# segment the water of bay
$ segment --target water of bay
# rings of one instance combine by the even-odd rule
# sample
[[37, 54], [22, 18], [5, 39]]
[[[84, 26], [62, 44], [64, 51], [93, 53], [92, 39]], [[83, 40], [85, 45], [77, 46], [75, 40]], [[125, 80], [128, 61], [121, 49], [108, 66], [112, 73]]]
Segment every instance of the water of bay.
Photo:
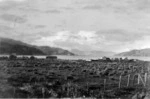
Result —
[[[104, 56], [91, 56], [79, 55], [75, 56], [61, 55], [55, 55], [59, 58], [57, 59], [71, 60], [85, 60], [90, 61], [92, 59], [100, 59]], [[131, 59], [136, 59], [146, 61], [150, 61], [150, 57], [137, 57], [131, 56], [133, 57], [130, 56], [126, 58]], [[111, 58], [125, 58], [127, 57], [115, 56], [108, 56]], [[46, 58], [46, 56], [42, 55], [44, 56], [35, 55], [36, 58]], [[23, 57], [21, 56], [30, 57], [30, 55], [29, 55], [18, 55], [18, 57]], [[0, 55], [0, 57], [4, 56], [8, 56], [7, 57], [10, 55]]]

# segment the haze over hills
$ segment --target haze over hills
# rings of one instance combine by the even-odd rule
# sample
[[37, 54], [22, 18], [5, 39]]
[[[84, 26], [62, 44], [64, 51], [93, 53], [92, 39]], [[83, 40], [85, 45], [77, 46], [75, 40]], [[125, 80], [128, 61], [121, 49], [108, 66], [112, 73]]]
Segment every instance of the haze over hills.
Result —
[[78, 55], [82, 55], [95, 56], [112, 56], [116, 54], [115, 52], [103, 51], [81, 51], [77, 49], [73, 49], [70, 51]]
[[46, 46], [36, 46], [36, 48], [40, 50], [46, 54], [49, 55], [76, 55], [74, 53], [70, 52], [67, 50], [61, 49], [63, 48], [58, 48]]
[[60, 48], [56, 48], [45, 46], [36, 46], [32, 45], [19, 41], [11, 39], [5, 38], [0, 37], [0, 54], [9, 54], [16, 53], [18, 55], [74, 55], [74, 54], [66, 50]]
[[118, 54], [115, 55], [117, 56], [135, 56], [148, 57], [150, 56], [150, 48], [145, 48], [147, 49], [134, 50], [129, 51], [120, 53]]

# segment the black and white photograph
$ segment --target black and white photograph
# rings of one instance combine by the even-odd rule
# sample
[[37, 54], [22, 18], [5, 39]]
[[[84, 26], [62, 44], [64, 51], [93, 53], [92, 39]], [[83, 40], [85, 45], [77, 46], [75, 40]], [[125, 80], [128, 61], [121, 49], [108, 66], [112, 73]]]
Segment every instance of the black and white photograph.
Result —
[[18, 98], [33, 99], [88, 99], [150, 99], [150, 0], [0, 0], [0, 99], [9, 98], [14, 99]]

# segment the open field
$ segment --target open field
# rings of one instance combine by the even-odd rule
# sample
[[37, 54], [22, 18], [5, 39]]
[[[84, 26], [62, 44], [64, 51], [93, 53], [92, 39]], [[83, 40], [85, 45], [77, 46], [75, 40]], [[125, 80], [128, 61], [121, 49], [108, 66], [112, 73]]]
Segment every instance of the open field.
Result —
[[138, 61], [134, 61], [130, 62], [126, 61], [120, 62], [99, 62], [85, 61], [57, 60], [53, 61], [44, 59], [36, 59], [34, 60], [0, 60], [0, 98], [8, 98], [12, 97], [17, 98], [46, 98], [55, 97], [59, 98], [66, 97], [89, 97], [104, 98], [102, 97], [109, 98], [122, 98], [126, 97], [128, 99], [141, 90], [148, 90], [148, 86], [149, 80], [147, 79], [149, 76], [149, 71], [148, 67], [150, 62]]

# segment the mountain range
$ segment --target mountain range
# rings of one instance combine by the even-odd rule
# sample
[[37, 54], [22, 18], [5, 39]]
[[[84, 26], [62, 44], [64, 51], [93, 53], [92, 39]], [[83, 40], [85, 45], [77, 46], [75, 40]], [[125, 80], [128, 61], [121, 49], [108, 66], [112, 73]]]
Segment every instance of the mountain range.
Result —
[[10, 54], [14, 53], [18, 55], [74, 55], [73, 53], [68, 51], [69, 50], [60, 49], [62, 48], [57, 48], [46, 46], [38, 46], [32, 45], [19, 41], [7, 38], [4, 38], [0, 37], [0, 54]]
[[7, 38], [0, 37], [0, 54], [8, 54], [6, 55], [14, 53], [18, 55], [81, 55], [98, 56], [127, 56], [125, 57], [130, 56], [136, 56], [149, 57], [150, 55], [150, 48], [143, 49], [139, 49], [138, 51], [138, 49], [125, 52], [119, 53], [117, 54], [113, 52], [101, 51], [82, 51], [77, 49], [73, 49], [70, 51], [60, 48], [53, 47], [47, 46], [41, 46], [31, 45], [20, 41]]
[[115, 55], [118, 56], [135, 56], [140, 57], [138, 56], [146, 57], [150, 57], [150, 48], [148, 48], [144, 49], [136, 50], [138, 49], [134, 50], [130, 50], [132, 51], [123, 52]]

